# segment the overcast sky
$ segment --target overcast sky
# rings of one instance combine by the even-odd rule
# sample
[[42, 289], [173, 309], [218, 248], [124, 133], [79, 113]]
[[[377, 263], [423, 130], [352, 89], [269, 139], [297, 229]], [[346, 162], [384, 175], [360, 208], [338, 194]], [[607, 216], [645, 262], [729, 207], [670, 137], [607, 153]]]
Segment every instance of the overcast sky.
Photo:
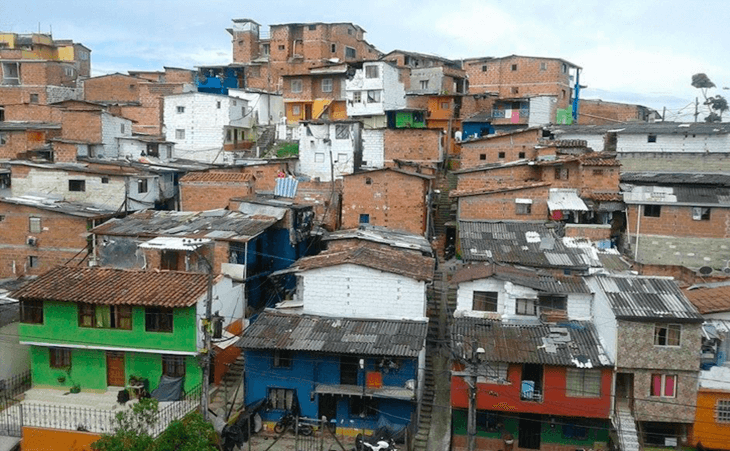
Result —
[[644, 104], [660, 111], [666, 106], [668, 119], [675, 119], [679, 110], [687, 115], [682, 119], [691, 120], [696, 96], [701, 94], [690, 85], [692, 73], [705, 72], [719, 88], [712, 93], [730, 95], [723, 87], [730, 87], [730, 3], [726, 0], [635, 0], [623, 1], [601, 0], [579, 1], [574, 0], [490, 1], [486, 0], [314, 1], [119, 0], [17, 1], [0, 0], [0, 30], [23, 33], [52, 30], [55, 38], [78, 41], [92, 50], [92, 71], [94, 75], [131, 70], [161, 70], [163, 66], [188, 67], [231, 62], [230, 36], [225, 30], [234, 18], [251, 18], [264, 25], [295, 22], [353, 22], [367, 30], [366, 39], [383, 52], [399, 49], [435, 54], [450, 58], [519, 55], [560, 57], [582, 67], [581, 84], [588, 86], [582, 97]]

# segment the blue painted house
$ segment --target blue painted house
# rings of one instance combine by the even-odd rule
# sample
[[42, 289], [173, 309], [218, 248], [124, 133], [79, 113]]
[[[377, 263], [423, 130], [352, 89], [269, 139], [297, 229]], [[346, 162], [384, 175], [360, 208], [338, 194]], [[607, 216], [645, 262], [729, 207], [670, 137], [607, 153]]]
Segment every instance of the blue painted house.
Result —
[[243, 89], [245, 86], [245, 66], [234, 64], [229, 65], [213, 66], [199, 66], [195, 81], [199, 92], [228, 95], [228, 89]]
[[417, 408], [418, 359], [425, 345], [427, 323], [423, 321], [360, 319], [284, 313], [268, 310], [260, 315], [254, 324], [246, 329], [238, 345], [245, 351], [245, 398], [246, 404], [265, 398], [267, 408], [261, 413], [265, 423], [269, 428], [289, 409], [307, 418], [320, 418], [324, 416], [336, 424], [339, 434], [356, 434], [364, 429], [373, 430], [385, 421], [405, 426], [413, 420]]

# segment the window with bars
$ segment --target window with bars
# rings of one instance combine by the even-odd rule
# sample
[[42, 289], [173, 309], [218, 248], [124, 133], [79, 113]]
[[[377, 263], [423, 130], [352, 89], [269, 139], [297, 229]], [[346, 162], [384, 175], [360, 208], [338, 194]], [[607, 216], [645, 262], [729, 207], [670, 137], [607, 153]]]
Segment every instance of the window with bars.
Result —
[[477, 311], [494, 312], [498, 312], [498, 292], [488, 291], [473, 291], [473, 303], [472, 310]]
[[566, 381], [566, 397], [600, 397], [601, 379], [601, 370], [592, 370], [573, 368], [567, 368]]
[[478, 376], [477, 382], [486, 383], [495, 383], [504, 384], [508, 383], [508, 376], [509, 364], [505, 362], [485, 362], [483, 368], [480, 368], [480, 377]]
[[29, 232], [32, 233], [40, 233], [42, 229], [41, 221], [41, 217], [29, 217]]
[[167, 355], [162, 355], [162, 361], [163, 375], [170, 377], [185, 377], [185, 356]]
[[50, 347], [49, 352], [50, 368], [68, 368], [71, 364], [71, 350], [67, 348], [58, 348]]
[[516, 308], [515, 313], [518, 315], [522, 315], [537, 316], [537, 303], [535, 299], [519, 299], [519, 297], [516, 301]]
[[651, 383], [650, 396], [657, 397], [665, 397], [672, 398], [676, 397], [677, 381], [677, 375], [655, 374], [651, 374]]
[[539, 298], [539, 304], [541, 308], [556, 310], [566, 310], [567, 296], [547, 295], [540, 295]]
[[292, 352], [288, 350], [275, 350], [273, 357], [273, 368], [291, 368], [292, 360]]
[[21, 300], [20, 303], [20, 320], [22, 323], [35, 324], [43, 324], [44, 320], [43, 301]]
[[730, 399], [718, 399], [717, 402], [715, 412], [716, 421], [720, 423], [730, 423]]
[[365, 66], [365, 74], [366, 78], [370, 79], [374, 78], [378, 78], [379, 74], [379, 67], [374, 65], [369, 65], [371, 66]]
[[659, 346], [680, 346], [681, 338], [681, 324], [655, 324], [654, 341], [654, 345]]
[[104, 328], [132, 330], [132, 306], [106, 305], [78, 304], [78, 321], [79, 327], [94, 328]]
[[145, 329], [149, 332], [173, 332], [173, 308], [151, 307], [147, 307], [145, 310]]
[[294, 402], [294, 390], [290, 389], [276, 388], [272, 388], [270, 387], [268, 391], [268, 398], [269, 408], [277, 410], [291, 410], [293, 406]]

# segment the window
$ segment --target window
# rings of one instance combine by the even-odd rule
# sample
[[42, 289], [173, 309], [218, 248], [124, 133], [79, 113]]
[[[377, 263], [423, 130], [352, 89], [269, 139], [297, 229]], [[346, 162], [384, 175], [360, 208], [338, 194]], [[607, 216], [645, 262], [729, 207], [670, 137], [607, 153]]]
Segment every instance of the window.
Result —
[[336, 134], [335, 132], [336, 139], [349, 139], [350, 137], [350, 129], [349, 125], [343, 125], [337, 124], [335, 127]]
[[0, 107], [0, 122], [6, 121], [5, 120], [5, 111], [3, 107]]
[[518, 158], [520, 159], [524, 159], [526, 157], [526, 153], [524, 152], [519, 152], [518, 154]]
[[176, 378], [185, 376], [185, 356], [169, 355], [162, 355], [162, 371], [164, 376]]
[[273, 357], [273, 368], [291, 368], [292, 360], [292, 352], [288, 350], [275, 350]]
[[379, 76], [379, 67], [374, 65], [367, 65], [369, 66], [365, 66], [365, 77], [369, 79], [376, 78], [380, 77]]
[[8, 140], [7, 135], [6, 133], [0, 133], [0, 146], [6, 145]]
[[581, 426], [573, 424], [564, 424], [562, 427], [562, 434], [563, 438], [569, 439], [573, 439], [584, 440], [588, 437], [588, 428], [584, 426]]
[[173, 332], [173, 312], [172, 308], [152, 307], [147, 307], [145, 310], [145, 329], [149, 332]]
[[216, 108], [219, 109], [221, 108], [221, 101], [217, 101], [216, 104]]
[[428, 89], [429, 84], [429, 80], [420, 80], [420, 89], [424, 90]]
[[575, 368], [567, 368], [566, 381], [566, 397], [600, 397], [601, 379], [601, 370], [591, 370]]
[[75, 70], [71, 67], [64, 67], [64, 72], [66, 76], [70, 77], [74, 77], [75, 73], [74, 75]]
[[72, 192], [84, 192], [85, 190], [85, 180], [69, 180], [68, 183], [68, 190]]
[[654, 341], [654, 346], [680, 346], [681, 330], [681, 324], [655, 324]]
[[43, 301], [20, 300], [20, 320], [22, 323], [37, 324], [43, 324], [44, 319], [43, 306]]
[[101, 184], [108, 184], [109, 182], [109, 177], [101, 177]]
[[176, 129], [175, 132], [175, 138], [178, 139], [185, 139], [185, 129]]
[[125, 132], [125, 124], [120, 124], [120, 133], [124, 134]]
[[512, 87], [511, 89], [511, 93], [514, 94], [519, 94], [519, 88], [517, 87]]
[[360, 103], [362, 102], [362, 98], [361, 91], [356, 91], [354, 92], [353, 93], [353, 103]]
[[498, 158], [500, 159], [504, 159], [506, 154], [504, 153], [506, 152], [498, 152]]
[[323, 163], [324, 161], [324, 153], [315, 153], [315, 163]]
[[368, 185], [372, 185], [372, 179], [373, 178], [367, 177], [365, 179], [365, 184]]
[[508, 383], [508, 374], [509, 364], [505, 362], [485, 362], [483, 368], [480, 368], [479, 374], [484, 374], [480, 377], [478, 376], [477, 382], [483, 382], [479, 379], [484, 379], [484, 382], [501, 383]]
[[94, 328], [104, 328], [130, 330], [132, 329], [132, 310], [131, 306], [107, 305], [78, 304], [78, 321], [79, 327]]
[[268, 399], [269, 408], [277, 410], [291, 410], [294, 404], [294, 390], [290, 389], [274, 388], [269, 388]]
[[515, 205], [515, 214], [518, 215], [527, 215], [531, 214], [531, 203], [523, 202], [516, 202]]
[[660, 217], [661, 211], [661, 206], [659, 205], [644, 205], [643, 208], [643, 216], [648, 217]]
[[270, 53], [270, 44], [263, 44], [262, 47], [262, 54], [268, 56]]
[[556, 310], [566, 310], [567, 296], [545, 295], [538, 296], [539, 302], [539, 306], [542, 308]]
[[592, 175], [595, 176], [602, 176], [604, 175], [604, 171], [601, 169], [593, 169], [592, 171]]
[[301, 106], [299, 105], [293, 105], [292, 108], [292, 115], [295, 116], [299, 116], [301, 113]]
[[562, 89], [564, 90], [561, 90], [561, 98], [564, 99], [566, 98], [566, 90]]
[[561, 166], [557, 166], [556, 168], [555, 166], [555, 172], [554, 176], [555, 180], [568, 180], [569, 176], [569, 169]]
[[29, 232], [32, 233], [41, 233], [42, 229], [41, 224], [41, 218], [39, 217], [30, 217], [29, 220]]
[[291, 91], [294, 93], [301, 93], [302, 91], [302, 81], [299, 79], [293, 79], [295, 80], [291, 80], [290, 87], [291, 85]]
[[657, 135], [655, 134], [649, 134], [647, 137], [647, 142], [650, 143], [656, 143], [657, 141]]
[[677, 375], [655, 374], [651, 374], [651, 389], [650, 396], [657, 397], [665, 397], [672, 398], [676, 397]]
[[567, 64], [563, 63], [562, 66], [562, 71], [563, 73], [567, 73]]
[[516, 301], [516, 307], [515, 314], [519, 315], [523, 315], [536, 316], [537, 314], [537, 303], [535, 299], [521, 299], [517, 298]]
[[323, 78], [321, 82], [321, 86], [322, 92], [328, 92], [328, 93], [333, 91], [333, 79], [331, 78]]
[[337, 156], [337, 160], [336, 158], [335, 162], [344, 163], [348, 161], [348, 155], [345, 153], [338, 153]]
[[336, 51], [336, 44], [332, 43], [331, 46], [331, 53], [335, 53]]
[[309, 26], [308, 24], [308, 29], [311, 30], [316, 30], [316, 24], [310, 24]]
[[31, 93], [29, 97], [29, 102], [33, 104], [35, 104], [39, 103], [39, 95], [36, 93]]
[[4, 62], [2, 65], [3, 74], [2, 83], [4, 85], [20, 85], [19, 74], [19, 63], [15, 62], [9, 63]]
[[482, 161], [486, 160], [486, 154], [480, 154], [479, 157], [480, 160]]
[[720, 423], [730, 423], [730, 399], [717, 399], [716, 409], [715, 413], [716, 421]]
[[547, 63], [545, 62], [541, 62], [540, 65], [540, 71], [546, 71], [547, 69]]
[[359, 223], [362, 224], [367, 224], [370, 222], [369, 219], [369, 214], [360, 214], [359, 217]]
[[[185, 106], [177, 106], [176, 109], [177, 113], [179, 113], [180, 114], [185, 112]], [[220, 104], [220, 102], [217, 103]]]
[[482, 69], [481, 67], [482, 72], [486, 72], [488, 67], [487, 65], [482, 65]]
[[692, 210], [692, 219], [695, 220], [700, 220], [705, 221], [710, 220], [710, 208], [702, 207], [693, 207]]
[[285, 50], [285, 45], [279, 45], [278, 48], [280, 50]]
[[67, 348], [60, 348], [50, 347], [49, 352], [50, 368], [67, 368], [71, 366], [71, 350]]
[[377, 103], [381, 101], [381, 91], [377, 90], [369, 90], [371, 91], [367, 91], [367, 103]]
[[357, 58], [356, 49], [346, 46], [345, 49], [345, 58], [348, 59], [355, 59]]
[[516, 64], [512, 64], [511, 66], [511, 70], [513, 71], [517, 71], [518, 67], [518, 65]]
[[30, 255], [32, 256], [28, 256], [28, 267], [31, 268], [37, 268], [39, 265], [39, 260], [38, 256], [34, 256]]
[[378, 405], [377, 400], [373, 398], [364, 397], [350, 397], [350, 416], [357, 417], [369, 417], [376, 416], [378, 411]]
[[498, 292], [474, 291], [473, 294], [473, 303], [472, 310], [477, 311], [494, 312], [498, 312]]

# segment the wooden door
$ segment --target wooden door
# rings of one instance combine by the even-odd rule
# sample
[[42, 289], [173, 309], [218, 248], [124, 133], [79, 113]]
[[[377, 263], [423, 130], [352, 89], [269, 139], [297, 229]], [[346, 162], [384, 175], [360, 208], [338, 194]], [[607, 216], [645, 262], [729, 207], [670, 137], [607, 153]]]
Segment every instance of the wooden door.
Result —
[[124, 352], [116, 352], [108, 351], [106, 355], [107, 359], [107, 385], [109, 386], [124, 387], [126, 382], [125, 371]]

